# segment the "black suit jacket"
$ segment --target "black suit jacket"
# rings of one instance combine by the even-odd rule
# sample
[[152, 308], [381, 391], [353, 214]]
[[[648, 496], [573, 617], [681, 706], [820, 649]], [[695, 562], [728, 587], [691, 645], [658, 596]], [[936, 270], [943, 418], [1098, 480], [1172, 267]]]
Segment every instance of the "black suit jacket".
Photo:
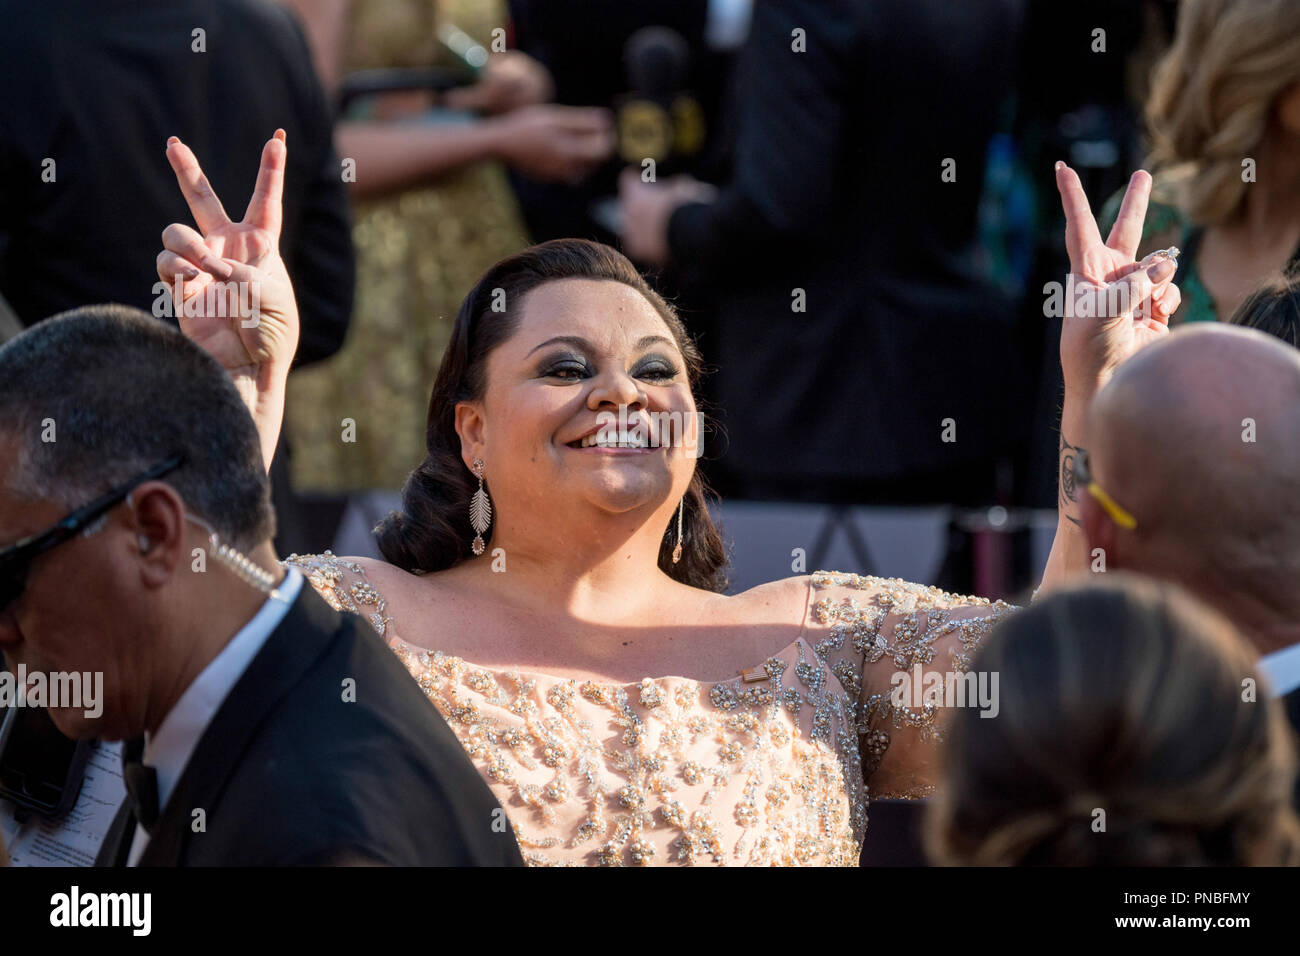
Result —
[[[152, 831], [140, 866], [271, 865], [317, 865], [356, 860], [392, 865], [522, 865], [523, 860], [503, 812], [452, 732], [396, 657], [359, 617], [336, 613], [304, 582], [302, 593], [229, 694], [200, 740]], [[97, 866], [123, 862], [134, 832], [132, 817], [124, 804], [101, 849]], [[344, 702], [344, 680], [355, 680], [355, 702]], [[205, 832], [195, 832], [192, 825], [198, 808], [205, 812]]]
[[[103, 302], [119, 302], [151, 311], [158, 298], [155, 258], [161, 250], [161, 232], [170, 222], [194, 223], [164, 154], [167, 137], [176, 134], [192, 147], [230, 217], [240, 220], [253, 191], [263, 146], [278, 126], [286, 129], [288, 149], [281, 248], [302, 312], [302, 335], [295, 363], [300, 366], [328, 357], [342, 346], [350, 317], [354, 284], [354, 263], [346, 188], [332, 143], [332, 115], [316, 75], [307, 43], [291, 12], [270, 0], [61, 0], [57, 3], [0, 0], [0, 183], [0, 291], [26, 325], [63, 310]], [[197, 29], [203, 29], [203, 52], [195, 51]], [[53, 181], [42, 181], [50, 159]]]
[[[682, 86], [702, 109], [706, 140], [698, 155], [678, 156], [658, 165], [661, 178], [683, 170], [705, 179], [715, 175], [719, 159], [721, 112], [725, 57], [709, 49], [704, 38], [709, 0], [512, 0], [508, 2], [515, 47], [540, 61], [550, 72], [555, 84], [554, 102], [567, 105], [601, 107], [618, 110], [623, 98], [633, 92], [625, 56], [626, 42], [642, 28], [652, 25], [673, 29], [686, 43], [687, 61]], [[615, 156], [578, 183], [535, 181], [512, 170], [510, 177], [530, 234], [536, 242], [565, 237], [583, 237], [616, 244], [618, 238], [593, 220], [588, 210], [592, 202], [618, 193], [617, 179], [624, 162]], [[600, 43], [593, 43], [592, 24], [599, 24]]]
[[[734, 175], [711, 204], [687, 204], [670, 217], [669, 242], [675, 264], [690, 285], [709, 288], [717, 305], [716, 339], [702, 341], [728, 441], [720, 465], [752, 485], [797, 486], [808, 496], [834, 500], [845, 483], [895, 480], [911, 474], [942, 472], [985, 459], [1025, 438], [1030, 415], [1018, 410], [1033, 381], [1017, 351], [1015, 304], [985, 281], [976, 262], [977, 217], [990, 137], [997, 130], [999, 109], [1013, 85], [1021, 0], [967, 4], [938, 0], [766, 0], [754, 5], [750, 36], [737, 62]], [[956, 419], [956, 441], [941, 441], [945, 418]], [[944, 160], [955, 160], [955, 181], [943, 181]], [[804, 311], [794, 311], [796, 288], [804, 290]], [[800, 34], [807, 43], [804, 53], [791, 49]]]

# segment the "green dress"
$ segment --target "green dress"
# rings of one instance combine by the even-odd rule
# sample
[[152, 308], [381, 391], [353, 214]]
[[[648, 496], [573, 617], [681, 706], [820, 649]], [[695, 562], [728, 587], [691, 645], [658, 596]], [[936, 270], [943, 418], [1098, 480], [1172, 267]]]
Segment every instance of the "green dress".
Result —
[[[1192, 224], [1176, 206], [1154, 200], [1149, 201], [1138, 257], [1143, 257], [1158, 249], [1177, 246], [1180, 251], [1175, 281], [1181, 293], [1181, 304], [1170, 324], [1175, 325], [1185, 322], [1219, 321], [1213, 300], [1201, 281], [1195, 260], [1205, 228]], [[1124, 190], [1115, 193], [1105, 205], [1099, 218], [1099, 229], [1103, 236], [1108, 234], [1118, 215]]]

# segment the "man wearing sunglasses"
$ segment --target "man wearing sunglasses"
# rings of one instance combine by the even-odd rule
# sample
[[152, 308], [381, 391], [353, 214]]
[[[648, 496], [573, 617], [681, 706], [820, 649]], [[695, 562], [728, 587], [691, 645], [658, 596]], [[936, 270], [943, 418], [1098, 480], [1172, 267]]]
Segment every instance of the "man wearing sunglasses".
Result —
[[513, 835], [492, 826], [495, 801], [452, 734], [398, 661], [362, 621], [332, 611], [293, 570], [280, 567], [271, 544], [274, 523], [259, 437], [236, 388], [219, 365], [179, 333], [136, 309], [96, 305], [49, 319], [0, 347], [0, 649], [13, 671], [103, 674], [102, 715], [94, 719], [78, 708], [51, 706], [50, 717], [69, 738], [122, 740], [127, 797], [98, 860], [107, 865], [256, 865], [345, 863], [521, 865]]
[[1261, 332], [1230, 325], [1205, 323], [1182, 328], [1123, 363], [1093, 401], [1087, 420], [1087, 449], [1068, 448], [1063, 456], [1062, 494], [1074, 501], [1097, 570], [1127, 569], [1178, 582], [1225, 613], [1260, 653], [1260, 669], [1274, 694], [1283, 697], [1292, 723], [1300, 730], [1300, 353]]

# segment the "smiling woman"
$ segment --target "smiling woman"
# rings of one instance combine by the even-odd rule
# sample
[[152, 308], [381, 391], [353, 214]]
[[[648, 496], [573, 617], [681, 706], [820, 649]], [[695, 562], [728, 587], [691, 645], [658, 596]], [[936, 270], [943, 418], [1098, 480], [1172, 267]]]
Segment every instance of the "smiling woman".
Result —
[[[425, 459], [405, 483], [402, 507], [376, 529], [385, 562], [319, 554], [287, 558], [334, 607], [362, 615], [385, 640], [447, 721], [506, 811], [529, 864], [854, 865], [866, 835], [868, 787], [874, 796], [919, 797], [932, 792], [946, 718], [943, 704], [890, 698], [895, 672], [905, 671], [919, 683], [969, 670], [971, 655], [1008, 605], [896, 580], [828, 572], [777, 580], [734, 596], [723, 594], [724, 547], [706, 506], [704, 484], [687, 443], [643, 443], [637, 433], [644, 422], [696, 421], [701, 356], [676, 315], [618, 251], [572, 238], [543, 244], [499, 262], [479, 280], [460, 310], [430, 398]], [[1066, 426], [1081, 422], [1083, 404], [1126, 356], [1161, 333], [1178, 297], [1167, 276], [1149, 275], [1134, 259], [1150, 177], [1135, 175], [1116, 231], [1103, 243], [1076, 174], [1060, 163], [1056, 176], [1065, 206], [1074, 284], [1127, 304], [1107, 321], [1070, 316], [1062, 333]], [[158, 272], [169, 283], [189, 270], [181, 295], [200, 292], [209, 267], [261, 282], [263, 322], [251, 331], [234, 322], [196, 317], [185, 328], [240, 381], [267, 448], [273, 448], [298, 329], [293, 293], [276, 251], [278, 190], [266, 187], [245, 222], [220, 226], [225, 250], [255, 250], [258, 255], [212, 262], [203, 237], [169, 229]], [[1089, 560], [1067, 501], [1043, 583], [1051, 585]], [[211, 195], [192, 155], [178, 143], [167, 154], [192, 204]], [[258, 181], [273, 184], [284, 161], [284, 143], [268, 143]], [[1120, 282], [1126, 296], [1102, 294]]]
[[[705, 482], [677, 445], [653, 447], [654, 460], [626, 461], [626, 456], [647, 454], [630, 448], [581, 447], [615, 416], [637, 423], [658, 415], [694, 418], [696, 409], [691, 390], [701, 375], [702, 358], [678, 317], [623, 256], [607, 246], [580, 240], [558, 240], [538, 245], [498, 263], [482, 277], [463, 302], [430, 398], [425, 461], [412, 473], [403, 490], [403, 511], [389, 516], [376, 530], [382, 555], [392, 564], [412, 572], [442, 571], [469, 556], [470, 501], [478, 486], [471, 469], [474, 458], [485, 460], [485, 485], [530, 513], [542, 506], [555, 483], [576, 480], [593, 485], [593, 494], [623, 496], [632, 508], [638, 496], [653, 495], [682, 510], [682, 560], [672, 563], [675, 542], [665, 535], [658, 564], [673, 579], [714, 592], [725, 588], [723, 544], [707, 508]], [[618, 380], [591, 393], [582, 386], [620, 364]], [[561, 324], [584, 334], [548, 334]], [[489, 394], [488, 379], [510, 384]], [[549, 465], [549, 474], [538, 474], [539, 453]], [[496, 449], [496, 456], [474, 450], [481, 445]], [[554, 426], [542, 448], [536, 439]], [[519, 433], [498, 437], [507, 427]]]

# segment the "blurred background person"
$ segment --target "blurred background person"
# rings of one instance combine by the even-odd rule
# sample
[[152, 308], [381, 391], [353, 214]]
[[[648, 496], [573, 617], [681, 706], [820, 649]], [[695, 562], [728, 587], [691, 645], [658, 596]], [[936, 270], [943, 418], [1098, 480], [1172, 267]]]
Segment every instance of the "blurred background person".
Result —
[[[625, 171], [622, 181], [623, 240], [628, 254], [648, 265], [672, 264], [713, 286], [718, 339], [708, 352], [719, 367], [714, 390], [729, 443], [711, 470], [723, 494], [752, 499], [889, 503], [954, 502], [988, 505], [1011, 493], [1010, 457], [1028, 440], [1027, 385], [1016, 335], [1016, 305], [981, 274], [974, 251], [987, 147], [1014, 79], [1014, 48], [1025, 10], [1014, 0], [969, 6], [935, 2], [822, 3], [776, 0], [755, 5], [749, 36], [738, 62], [733, 175], [710, 202], [688, 181], [643, 183], [639, 167]], [[777, 435], [799, 437], [779, 455], [772, 452]], [[956, 439], [944, 440], [945, 421], [955, 421]], [[923, 72], [911, 68], [918, 56], [928, 63]]]
[[1300, 859], [1300, 824], [1290, 804], [1296, 764], [1295, 750], [1278, 702], [1247, 691], [1260, 676], [1255, 660], [1227, 620], [1172, 585], [1109, 573], [1086, 586], [1061, 590], [999, 624], [973, 661], [972, 671], [998, 675], [998, 713], [992, 720], [972, 706], [956, 708], [944, 753], [942, 779], [927, 821], [927, 845], [936, 862], [961, 865], [1176, 866], [1293, 865]]
[[[1151, 166], [1156, 178], [1141, 253], [1176, 244], [1182, 251], [1179, 280], [1184, 302], [1174, 322], [1228, 319], [1262, 278], [1300, 261], [1300, 5], [1290, 0], [1182, 0], [1173, 45], [1155, 70], [1146, 107]], [[1117, 196], [1102, 217], [1103, 225], [1119, 208]]]
[[[1177, 0], [1096, 0], [1088, 4], [1029, 3], [1014, 92], [1006, 107], [1007, 115], [991, 146], [989, 182], [983, 202], [980, 248], [1000, 286], [1023, 296], [1020, 317], [1028, 354], [1039, 357], [1033, 406], [1034, 434], [1048, 433], [1059, 423], [1064, 385], [1057, 346], [1062, 318], [1046, 310], [1047, 283], [1062, 283], [1069, 268], [1057, 237], [1063, 225], [1053, 184], [1042, 172], [1061, 159], [1077, 170], [1087, 194], [1101, 207], [1107, 198], [1124, 189], [1130, 172], [1143, 164], [1145, 154], [1141, 143], [1142, 107], [1148, 97], [1151, 69], [1168, 48], [1177, 12]], [[1036, 508], [1053, 507], [1057, 501], [1058, 457], [1045, 443], [1031, 443], [1025, 492], [1017, 502]], [[1115, 215], [1100, 217], [1106, 229]]]
[[616, 149], [609, 159], [580, 182], [540, 181], [525, 169], [511, 171], [511, 180], [534, 242], [571, 237], [616, 243], [618, 220], [596, 206], [616, 196], [618, 175], [623, 167], [652, 156], [665, 176], [682, 171], [712, 183], [725, 174], [728, 140], [725, 130], [728, 81], [734, 53], [747, 35], [752, 0], [509, 0], [509, 15], [514, 44], [541, 63], [553, 79], [556, 103], [612, 109], [615, 117]]
[[[753, 0], [510, 0], [509, 13], [515, 43], [545, 66], [554, 80], [556, 103], [612, 109], [616, 136], [613, 156], [581, 181], [541, 181], [521, 170], [511, 170], [511, 183], [534, 242], [574, 236], [617, 246], [621, 223], [617, 205], [618, 177], [623, 169], [653, 159], [662, 179], [684, 174], [710, 184], [725, 180], [730, 170], [735, 98], [734, 60], [748, 33]], [[716, 317], [712, 280], [669, 265], [646, 275], [653, 287], [670, 300], [706, 352], [713, 347]], [[701, 383], [701, 399], [713, 402], [711, 376]]]
[[[87, 0], [42, 6], [0, 0], [5, 31], [0, 39], [6, 94], [0, 102], [0, 175], [13, 187], [0, 192], [0, 291], [25, 325], [87, 302], [118, 301], [151, 311], [158, 297], [154, 262], [161, 228], [187, 214], [174, 190], [158, 190], [156, 172], [167, 169], [164, 148], [168, 135], [181, 134], [203, 155], [213, 188], [233, 196], [255, 177], [260, 146], [275, 128], [285, 128], [296, 155], [286, 172], [284, 213], [285, 261], [291, 274], [317, 287], [304, 294], [301, 367], [333, 354], [343, 342], [352, 303], [352, 257], [346, 194], [331, 144], [331, 116], [298, 24], [277, 5], [259, 0], [194, 0], [116, 7]], [[246, 103], [236, 114], [226, 103]]]
[[[239, 197], [255, 177], [262, 143], [278, 126], [295, 146], [285, 177], [283, 217], [284, 259], [290, 274], [306, 283], [301, 300], [303, 329], [298, 368], [320, 361], [341, 348], [352, 310], [354, 267], [346, 193], [332, 144], [332, 114], [313, 69], [309, 49], [293, 16], [269, 0], [197, 0], [125, 5], [86, 0], [34, 5], [16, 0], [0, 0], [0, 51], [5, 93], [0, 103], [0, 213], [0, 293], [25, 325], [71, 307], [107, 301], [129, 304], [157, 314], [172, 301], [169, 291], [158, 289], [155, 260], [162, 228], [189, 215], [182, 198], [166, 182], [165, 144], [169, 135], [180, 134], [202, 155], [212, 188], [226, 197]], [[292, 548], [302, 523], [289, 482], [289, 455], [283, 449], [272, 477], [282, 545]]]
[[[607, 110], [570, 108], [548, 103], [555, 87], [545, 67], [518, 50], [492, 51], [508, 24], [504, 3], [478, 0], [387, 0], [383, 3], [289, 0], [311, 36], [324, 85], [342, 106], [335, 134], [339, 154], [356, 167], [350, 190], [354, 202], [358, 276], [355, 324], [344, 349], [333, 360], [291, 380], [286, 427], [295, 445], [294, 480], [315, 494], [314, 525], [329, 538], [343, 513], [346, 493], [371, 489], [396, 489], [423, 456], [422, 433], [430, 382], [448, 340], [458, 303], [488, 265], [530, 244], [505, 172], [510, 167], [539, 180], [579, 180], [612, 154], [612, 120]], [[391, 71], [432, 69], [462, 85], [436, 91]], [[469, 54], [484, 61], [476, 72], [454, 53], [448, 38], [478, 44]], [[355, 423], [345, 438], [344, 419]]]

